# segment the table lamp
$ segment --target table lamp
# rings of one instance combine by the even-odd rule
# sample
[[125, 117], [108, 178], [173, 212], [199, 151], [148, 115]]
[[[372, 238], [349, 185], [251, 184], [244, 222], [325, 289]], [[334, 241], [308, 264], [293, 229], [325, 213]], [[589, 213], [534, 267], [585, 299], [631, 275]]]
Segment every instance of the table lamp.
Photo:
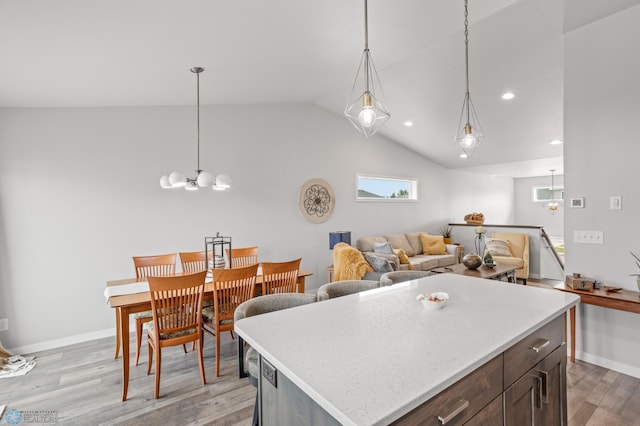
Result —
[[335, 231], [329, 233], [330, 250], [333, 250], [334, 246], [339, 243], [343, 242], [351, 246], [351, 231]]

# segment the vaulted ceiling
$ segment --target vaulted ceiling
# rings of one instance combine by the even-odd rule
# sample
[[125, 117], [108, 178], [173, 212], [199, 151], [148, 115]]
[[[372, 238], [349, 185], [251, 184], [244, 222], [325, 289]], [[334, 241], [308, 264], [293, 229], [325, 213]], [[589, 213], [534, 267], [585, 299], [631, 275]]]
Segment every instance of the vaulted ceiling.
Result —
[[[341, 116], [354, 79], [364, 44], [363, 0], [228, 0], [0, 0], [0, 107], [90, 107], [194, 105], [194, 83], [189, 68], [196, 65], [207, 69], [201, 78], [201, 104], [236, 104], [313, 103]], [[392, 116], [380, 133], [446, 167], [514, 176], [546, 175], [551, 168], [562, 171], [562, 145], [549, 145], [551, 139], [562, 139], [563, 105], [563, 33], [637, 4], [639, 0], [469, 0], [469, 50], [471, 92], [486, 138], [471, 159], [462, 160], [453, 142], [464, 94], [463, 0], [369, 0], [369, 44]], [[516, 94], [511, 102], [500, 99], [505, 90]], [[412, 128], [402, 124], [410, 119]]]

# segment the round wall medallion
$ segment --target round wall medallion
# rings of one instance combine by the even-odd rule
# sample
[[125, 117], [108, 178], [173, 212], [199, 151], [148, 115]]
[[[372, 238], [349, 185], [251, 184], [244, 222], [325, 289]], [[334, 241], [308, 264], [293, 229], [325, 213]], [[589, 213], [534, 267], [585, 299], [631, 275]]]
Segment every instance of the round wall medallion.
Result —
[[303, 184], [299, 194], [299, 208], [303, 215], [309, 222], [318, 224], [326, 221], [331, 217], [335, 204], [335, 195], [329, 183], [322, 179], [315, 178], [309, 180]]

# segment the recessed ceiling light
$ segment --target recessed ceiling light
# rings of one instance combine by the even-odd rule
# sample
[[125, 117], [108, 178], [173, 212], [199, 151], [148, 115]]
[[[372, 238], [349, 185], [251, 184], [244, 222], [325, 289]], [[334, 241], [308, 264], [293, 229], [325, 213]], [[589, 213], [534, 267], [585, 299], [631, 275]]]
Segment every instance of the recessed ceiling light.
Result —
[[563, 141], [558, 139], [555, 139], [549, 142], [552, 145], [559, 145], [563, 143]]
[[515, 97], [514, 93], [510, 92], [506, 92], [502, 95], [502, 99], [505, 100], [511, 100]]
[[467, 159], [468, 158], [467, 154], [463, 153], [458, 156], [463, 159]]
[[411, 121], [405, 121], [404, 124], [406, 127], [411, 127], [413, 126], [413, 122]]

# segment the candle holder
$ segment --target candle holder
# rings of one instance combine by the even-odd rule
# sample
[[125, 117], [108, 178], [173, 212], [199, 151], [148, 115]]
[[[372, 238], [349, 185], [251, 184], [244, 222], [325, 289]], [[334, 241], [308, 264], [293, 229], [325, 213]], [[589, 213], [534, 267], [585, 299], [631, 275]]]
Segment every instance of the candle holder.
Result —
[[476, 235], [475, 238], [474, 242], [475, 246], [476, 254], [482, 257], [484, 252], [485, 246], [484, 239], [485, 231], [482, 226], [478, 226], [475, 230]]

